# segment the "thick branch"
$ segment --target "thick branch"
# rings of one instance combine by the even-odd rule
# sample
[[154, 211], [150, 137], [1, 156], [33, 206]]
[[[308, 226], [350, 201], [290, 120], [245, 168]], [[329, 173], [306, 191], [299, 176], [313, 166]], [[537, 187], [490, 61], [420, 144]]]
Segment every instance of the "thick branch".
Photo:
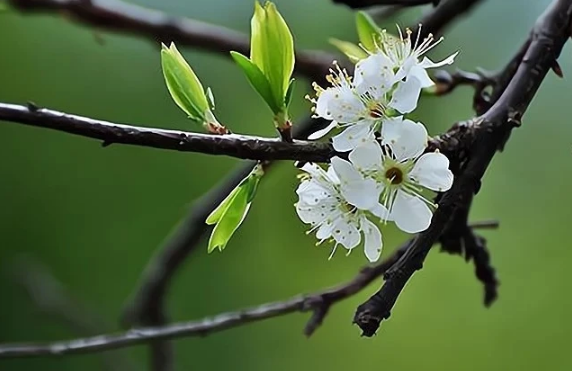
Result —
[[467, 13], [482, 0], [442, 0], [436, 8], [419, 20], [418, 24], [422, 24], [421, 37], [425, 37], [430, 33], [436, 35], [441, 34], [444, 28], [451, 24], [455, 20], [459, 19], [463, 15]]
[[365, 303], [359, 306], [355, 316], [355, 321], [367, 336], [372, 336], [378, 328], [382, 320], [388, 318], [398, 296], [415, 271], [421, 268], [425, 258], [433, 245], [438, 239], [457, 208], [468, 201], [477, 190], [483, 175], [494, 155], [504, 144], [514, 127], [520, 125], [520, 121], [548, 71], [554, 64], [570, 34], [570, 27], [572, 12], [572, 0], [556, 0], [537, 22], [531, 36], [531, 41], [512, 79], [498, 100], [479, 120], [469, 159], [461, 175], [456, 178], [451, 190], [445, 194], [439, 203], [439, 207], [435, 213], [430, 228], [419, 234], [408, 250], [386, 275], [387, 280], [381, 289]]
[[[237, 51], [245, 55], [249, 55], [249, 40], [247, 36], [236, 31], [207, 23], [166, 14], [139, 6], [115, 0], [6, 0], [14, 7], [24, 12], [50, 13], [65, 12], [71, 15], [74, 20], [95, 27], [147, 37], [158, 42], [169, 43], [173, 41], [179, 45], [193, 47], [216, 53], [221, 53], [228, 56], [230, 51]], [[318, 76], [326, 74], [334, 57], [323, 52], [305, 51], [297, 51], [296, 56], [296, 72], [312, 79]]]
[[225, 313], [213, 317], [191, 322], [176, 323], [160, 327], [136, 328], [122, 333], [101, 335], [93, 337], [43, 344], [12, 344], [0, 345], [0, 358], [51, 356], [58, 356], [70, 354], [95, 352], [131, 346], [156, 340], [162, 340], [182, 337], [203, 336], [216, 332], [266, 319], [280, 316], [295, 312], [304, 312], [313, 311], [314, 313], [309, 320], [304, 331], [307, 336], [311, 335], [322, 322], [330, 306], [356, 294], [380, 276], [397, 261], [408, 245], [407, 242], [386, 260], [374, 266], [364, 268], [357, 274], [355, 278], [345, 284], [308, 295], [295, 297], [284, 301], [270, 303], [241, 311]]
[[69, 114], [48, 109], [0, 103], [0, 120], [9, 121], [39, 127], [52, 129], [103, 141], [104, 146], [115, 144], [126, 144], [181, 151], [186, 152], [196, 152], [214, 155], [225, 155], [243, 159], [264, 160], [298, 160], [320, 162], [328, 161], [335, 153], [332, 147], [326, 143], [299, 141], [290, 143], [275, 139], [250, 136], [234, 135], [213, 135], [145, 127], [140, 127], [120, 124]]
[[408, 6], [413, 6], [429, 4], [437, 5], [442, 0], [333, 0], [334, 3], [340, 3], [354, 9], [378, 6], [396, 5], [405, 7]]

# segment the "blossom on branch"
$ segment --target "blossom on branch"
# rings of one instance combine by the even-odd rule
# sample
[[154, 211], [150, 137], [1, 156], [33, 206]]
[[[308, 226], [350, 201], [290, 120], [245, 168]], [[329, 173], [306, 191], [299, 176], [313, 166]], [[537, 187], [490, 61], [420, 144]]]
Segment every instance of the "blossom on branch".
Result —
[[329, 126], [313, 134], [310, 139], [320, 138], [336, 127], [343, 130], [332, 138], [333, 148], [339, 152], [349, 152], [349, 161], [334, 156], [327, 171], [314, 164], [306, 164], [303, 168], [308, 174], [298, 188], [297, 212], [303, 222], [311, 224], [320, 242], [330, 238], [350, 251], [361, 242], [361, 233], [365, 234], [365, 254], [371, 262], [379, 259], [382, 243], [380, 230], [369, 218], [376, 217], [379, 224], [393, 222], [406, 233], [418, 233], [429, 227], [436, 204], [432, 203], [430, 191], [445, 192], [451, 188], [453, 181], [448, 158], [439, 152], [426, 153], [428, 134], [424, 124], [407, 119], [402, 116], [416, 109], [422, 89], [434, 84], [425, 69], [451, 64], [458, 53], [436, 63], [423, 55], [443, 40], [434, 41], [432, 34], [420, 41], [420, 28], [414, 42], [411, 38], [412, 32], [407, 28], [405, 38], [398, 27], [399, 37], [392, 36], [368, 23], [360, 35], [360, 39], [370, 41], [369, 46], [361, 44], [366, 56], [356, 62], [353, 78], [334, 62], [335, 67], [326, 78], [332, 86], [323, 88], [314, 83], [316, 97], [312, 99], [314, 116], [330, 120]]
[[[312, 229], [308, 233], [316, 231], [316, 237], [322, 242], [328, 239], [332, 239], [336, 242], [330, 258], [338, 245], [342, 245], [349, 252], [361, 243], [361, 234], [363, 233], [365, 242], [364, 249], [366, 257], [373, 262], [379, 258], [382, 246], [382, 239], [380, 230], [370, 219], [371, 215], [380, 218], [387, 218], [388, 214], [386, 209], [376, 201], [368, 211], [351, 203], [343, 196], [341, 189], [342, 185], [334, 166], [330, 166], [327, 171], [315, 164], [305, 164], [302, 168], [307, 174], [303, 175], [303, 180], [296, 191], [299, 197], [296, 207], [296, 211], [303, 222], [311, 225]], [[368, 182], [362, 179], [362, 191], [375, 191], [375, 182]]]
[[350, 161], [363, 176], [364, 182], [373, 179], [377, 182], [381, 202], [389, 212], [388, 219], [394, 221], [401, 230], [408, 233], [416, 233], [428, 229], [432, 216], [432, 210], [437, 206], [424, 195], [424, 189], [440, 192], [447, 191], [452, 187], [453, 175], [449, 168], [449, 161], [446, 156], [438, 152], [430, 153], [424, 153], [427, 146], [427, 132], [423, 124], [398, 118], [386, 122], [382, 128], [382, 145], [374, 141], [359, 147], [352, 151], [349, 156]]

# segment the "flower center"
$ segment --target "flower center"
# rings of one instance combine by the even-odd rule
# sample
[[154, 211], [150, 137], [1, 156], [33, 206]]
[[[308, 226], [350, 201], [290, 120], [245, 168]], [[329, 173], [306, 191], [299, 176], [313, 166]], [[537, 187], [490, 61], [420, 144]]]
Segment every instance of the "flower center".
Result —
[[385, 115], [385, 108], [383, 105], [373, 99], [368, 102], [367, 103], [368, 112], [370, 117], [375, 119], [379, 119], [384, 117]]
[[354, 214], [356, 211], [357, 213], [357, 208], [354, 206], [344, 201], [340, 200], [342, 210], [347, 213], [349, 213]]
[[402, 183], [404, 178], [402, 170], [396, 167], [392, 167], [388, 169], [387, 169], [385, 173], [385, 176], [389, 181], [392, 185], [398, 185]]

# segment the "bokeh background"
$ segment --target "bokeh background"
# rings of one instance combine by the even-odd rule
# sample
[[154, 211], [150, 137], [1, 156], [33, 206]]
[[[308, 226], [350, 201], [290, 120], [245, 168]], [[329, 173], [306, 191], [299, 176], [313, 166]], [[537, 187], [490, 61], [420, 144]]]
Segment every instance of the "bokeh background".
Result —
[[[432, 252], [423, 270], [414, 276], [376, 338], [362, 338], [351, 322], [355, 307], [378, 288], [378, 283], [333, 308], [321, 329], [308, 340], [301, 333], [309, 314], [294, 314], [200, 338], [176, 340], [177, 370], [342, 370], [346, 369], [439, 370], [570, 370], [572, 363], [568, 352], [572, 330], [569, 265], [572, 258], [570, 239], [572, 172], [572, 128], [569, 115], [571, 82], [549, 74], [527, 113], [523, 127], [515, 131], [506, 151], [494, 159], [472, 211], [472, 220], [496, 218], [502, 222], [499, 231], [485, 231], [501, 283], [499, 300], [488, 310], [482, 306], [482, 288], [473, 275], [473, 266], [458, 257]], [[0, 262], [4, 271], [14, 267], [14, 259], [28, 255], [48, 266], [71, 294], [116, 329], [121, 308], [133, 289], [144, 266], [197, 197], [206, 192], [239, 162], [235, 159], [117, 145], [103, 149], [97, 141], [36, 128], [0, 122]], [[35, 102], [41, 106], [117, 122], [192, 130], [193, 126], [170, 100], [160, 72], [159, 45], [137, 37], [118, 35], [72, 23], [62, 16], [21, 15], [11, 10], [0, 13], [0, 101], [14, 103]], [[360, 250], [347, 257], [340, 252], [328, 262], [329, 247], [314, 247], [313, 236], [307, 236], [293, 209], [296, 168], [284, 161], [264, 180], [248, 218], [223, 253], [206, 254], [206, 241], [184, 265], [170, 290], [168, 304], [173, 320], [185, 320], [283, 298], [350, 279], [366, 261]], [[454, 24], [434, 56], [439, 58], [460, 48], [457, 67], [498, 69], [512, 56], [549, 0], [484, 1], [469, 17]], [[217, 115], [235, 132], [274, 136], [270, 113], [228, 58], [188, 49], [182, 50], [205, 84], [212, 87], [217, 100]], [[326, 41], [331, 36], [355, 41], [352, 11], [329, 1], [275, 0], [293, 30], [298, 48], [331, 48]], [[23, 290], [7, 274], [0, 275], [0, 342], [47, 341], [77, 336], [69, 327], [39, 313]], [[252, 0], [186, 1], [138, 0], [139, 4], [249, 32]], [[436, 135], [456, 121], [471, 117], [470, 89], [464, 88], [444, 98], [425, 98], [418, 113]], [[0, 370], [101, 370], [98, 354], [45, 359], [0, 360]], [[302, 99], [307, 84], [298, 83], [293, 116], [303, 118], [310, 105]], [[119, 352], [145, 370], [146, 347], [140, 346]], [[392, 230], [385, 233], [385, 255], [407, 237]], [[399, 22], [409, 24], [428, 8], [417, 8], [404, 13]], [[570, 74], [570, 47], [565, 48], [560, 62], [566, 75]]]

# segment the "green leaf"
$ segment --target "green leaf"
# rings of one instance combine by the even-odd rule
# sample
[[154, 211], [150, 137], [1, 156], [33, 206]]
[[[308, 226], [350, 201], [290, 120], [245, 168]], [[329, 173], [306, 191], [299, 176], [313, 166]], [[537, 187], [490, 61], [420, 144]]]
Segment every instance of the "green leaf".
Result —
[[206, 221], [207, 224], [216, 224], [210, 237], [208, 245], [208, 253], [212, 252], [217, 248], [221, 251], [225, 248], [229, 240], [245, 218], [249, 210], [263, 172], [261, 165], [259, 163], [247, 177], [242, 180], [239, 184], [221, 203], [208, 217]]
[[381, 30], [370, 16], [366, 13], [362, 11], [356, 12], [356, 25], [359, 38], [361, 44], [368, 50], [373, 52], [376, 48], [376, 37], [380, 34]]
[[285, 107], [288, 108], [291, 102], [294, 88], [295, 84], [295, 79], [291, 79], [286, 92], [285, 99]]
[[275, 101], [277, 106], [282, 106], [285, 101], [285, 97], [294, 67], [295, 59], [293, 37], [285, 21], [277, 10], [275, 5], [270, 2], [266, 2], [263, 8], [256, 0], [254, 15], [251, 21], [251, 50], [250, 59], [260, 70], [266, 77], [268, 81]]
[[214, 96], [210, 87], [208, 87], [206, 91], [206, 97], [207, 97], [210, 109], [213, 110], [215, 109], [215, 103]]
[[253, 62], [243, 55], [237, 52], [231, 51], [231, 55], [234, 60], [243, 71], [250, 83], [258, 93], [264, 100], [275, 114], [281, 109], [277, 104], [273, 96], [270, 85], [266, 77], [258, 67]]
[[206, 225], [210, 225], [218, 223], [233, 201], [240, 189], [240, 185], [247, 179], [245, 177], [237, 187], [233, 189], [229, 195], [223, 200], [215, 210], [213, 210], [206, 220]]
[[359, 46], [349, 42], [336, 39], [330, 39], [329, 42], [337, 48], [349, 58], [352, 63], [356, 63], [361, 60], [367, 58], [368, 54]]
[[166, 84], [171, 96], [177, 105], [192, 119], [201, 123], [205, 121], [205, 112], [209, 110], [209, 104], [201, 83], [191, 68], [177, 49], [173, 42], [168, 49], [163, 43], [161, 53], [162, 69]]
[[226, 246], [231, 237], [238, 228], [244, 219], [251, 204], [248, 201], [249, 190], [244, 187], [239, 187], [237, 192], [234, 196], [231, 203], [227, 207], [224, 213], [214, 228], [209, 240], [208, 247], [208, 253], [214, 251], [217, 247], [221, 252]]

